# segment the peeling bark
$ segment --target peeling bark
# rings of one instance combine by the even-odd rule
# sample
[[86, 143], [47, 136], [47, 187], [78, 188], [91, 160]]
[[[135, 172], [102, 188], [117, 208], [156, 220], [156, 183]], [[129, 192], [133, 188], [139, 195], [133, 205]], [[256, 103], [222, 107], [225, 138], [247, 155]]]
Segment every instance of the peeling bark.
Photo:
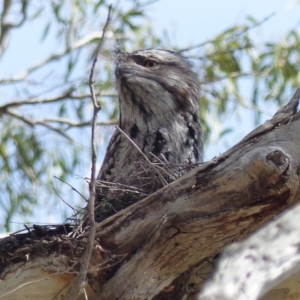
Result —
[[[300, 94], [298, 89], [293, 99], [270, 120], [253, 131], [234, 147], [218, 157], [204, 164], [146, 198], [110, 217], [97, 226], [96, 245], [90, 266], [89, 283], [95, 291], [94, 295], [88, 295], [90, 299], [181, 299], [183, 292], [179, 289], [182, 282], [187, 285], [187, 279], [196, 268], [200, 275], [208, 261], [221, 251], [224, 246], [242, 239], [276, 215], [282, 212], [299, 198], [300, 142], [299, 135], [300, 113], [296, 111]], [[71, 244], [80, 240], [84, 243], [85, 236], [69, 238]], [[50, 254], [58, 257], [62, 254], [58, 248]], [[4, 272], [10, 268], [13, 262], [3, 265]], [[34, 257], [40, 257], [37, 252]], [[185, 285], [185, 290], [191, 287]], [[77, 270], [75, 264], [73, 271]], [[20, 297], [14, 299], [25, 299]]]
[[[254, 300], [258, 299], [276, 285], [300, 270], [300, 223], [294, 221], [300, 218], [300, 205], [284, 214], [253, 235], [244, 242], [231, 245], [224, 251], [216, 270], [211, 279], [206, 285], [198, 300]], [[299, 282], [292, 284], [285, 296], [289, 295], [292, 298], [278, 298], [281, 299], [300, 299]], [[291, 295], [289, 291], [296, 288], [296, 294]], [[267, 295], [263, 299], [272, 299]]]

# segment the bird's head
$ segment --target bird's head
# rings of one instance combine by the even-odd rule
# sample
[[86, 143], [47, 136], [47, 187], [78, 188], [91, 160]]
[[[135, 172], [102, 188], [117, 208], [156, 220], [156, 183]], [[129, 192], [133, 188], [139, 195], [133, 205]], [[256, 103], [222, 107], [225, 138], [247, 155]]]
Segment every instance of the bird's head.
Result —
[[198, 92], [198, 81], [196, 75], [191, 68], [191, 64], [180, 54], [169, 50], [151, 49], [140, 50], [130, 53], [123, 52], [119, 50], [116, 51], [117, 58], [115, 71], [120, 102], [120, 113], [123, 114], [123, 110], [129, 110], [137, 109], [147, 117], [151, 114], [167, 114], [171, 111], [176, 113], [182, 110], [197, 114], [199, 97]]

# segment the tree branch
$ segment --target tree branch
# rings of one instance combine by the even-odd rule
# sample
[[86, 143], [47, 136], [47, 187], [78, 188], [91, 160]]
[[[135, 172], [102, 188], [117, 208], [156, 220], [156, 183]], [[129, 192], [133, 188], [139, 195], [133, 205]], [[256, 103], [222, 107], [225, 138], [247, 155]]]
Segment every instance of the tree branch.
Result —
[[17, 23], [13, 24], [8, 22], [6, 22], [7, 17], [12, 4], [12, 0], [4, 0], [2, 14], [1, 13], [0, 33], [0, 57], [4, 52], [6, 47], [5, 43], [10, 30], [13, 28], [21, 27], [26, 20], [27, 16], [28, 0], [22, 0], [21, 14], [22, 16], [21, 20]]
[[277, 284], [296, 272], [300, 270], [300, 253], [299, 249], [300, 241], [300, 222], [295, 221], [300, 219], [300, 207], [299, 205], [285, 213], [243, 242], [230, 245], [224, 252], [210, 281], [206, 283], [204, 288], [198, 299], [201, 300], [233, 300], [257, 300]]
[[249, 110], [265, 114], [266, 115], [270, 115], [270, 112], [260, 108], [245, 100], [239, 98], [233, 99], [222, 96], [216, 92], [212, 89], [210, 89], [204, 86], [202, 86], [201, 89], [201, 91], [211, 94], [215, 99], [221, 99], [229, 102], [233, 102]]
[[96, 178], [95, 178], [97, 154], [95, 139], [95, 132], [97, 116], [98, 113], [101, 108], [102, 107], [98, 105], [94, 88], [94, 69], [98, 59], [99, 54], [103, 45], [106, 31], [108, 26], [110, 22], [111, 16], [112, 5], [110, 5], [108, 11], [107, 19], [103, 29], [102, 36], [98, 45], [92, 65], [91, 71], [89, 79], [89, 83], [93, 104], [94, 109], [93, 114], [91, 134], [92, 161], [91, 173], [90, 190], [90, 194], [88, 207], [89, 225], [88, 241], [85, 252], [82, 258], [80, 269], [76, 282], [73, 286], [70, 292], [70, 300], [76, 299], [81, 291], [85, 288], [86, 282], [86, 278], [89, 267], [89, 264], [94, 246], [95, 240], [96, 231], [96, 227], [94, 213], [95, 206], [96, 184]]
[[[26, 263], [26, 277], [23, 281], [36, 279], [40, 274], [29, 274], [38, 269], [34, 262], [40, 258], [40, 270], [44, 270], [44, 266], [49, 266], [49, 273], [57, 273], [57, 269], [66, 269], [75, 259], [68, 259], [70, 253], [69, 244], [74, 245], [77, 261], [82, 262], [82, 253], [89, 247], [93, 249], [91, 260], [87, 261], [86, 256], [78, 279], [84, 279], [89, 261], [89, 282], [93, 290], [88, 295], [89, 299], [109, 300], [114, 299], [178, 299], [171, 291], [181, 292], [178, 287], [186, 291], [192, 286], [187, 284], [185, 275], [193, 268], [199, 268], [199, 275], [203, 273], [203, 264], [219, 253], [225, 246], [242, 239], [300, 199], [299, 181], [300, 155], [300, 142], [299, 138], [300, 114], [298, 107], [300, 96], [298, 89], [292, 100], [269, 120], [254, 130], [236, 145], [223, 154], [203, 164], [146, 198], [120, 211], [97, 225], [97, 232], [94, 240], [90, 239], [90, 232], [74, 235], [63, 248], [67, 235], [45, 236], [46, 243], [41, 243], [41, 239], [27, 234], [25, 244], [16, 244], [16, 239], [9, 239], [0, 251], [9, 288], [0, 290], [0, 296], [20, 285], [17, 280], [19, 275], [16, 271], [24, 264], [24, 253], [30, 253], [30, 259]], [[62, 276], [57, 278], [54, 289], [47, 289], [45, 299], [56, 297], [58, 291], [65, 298], [68, 289]], [[22, 290], [19, 295], [12, 294], [13, 299], [24, 299], [24, 295], [32, 295], [32, 288]], [[62, 267], [53, 267], [53, 259], [61, 261]], [[33, 286], [42, 293], [45, 289], [42, 284]], [[281, 235], [287, 230], [283, 223], [282, 227], [277, 229]], [[84, 281], [74, 287], [77, 291], [83, 288]], [[290, 249], [292, 255], [299, 247], [295, 244]], [[66, 283], [73, 283], [76, 275], [73, 274]], [[268, 236], [275, 239], [276, 231]], [[44, 252], [49, 254], [41, 256], [41, 246]], [[285, 267], [285, 261], [280, 261], [281, 267]], [[57, 256], [53, 255], [53, 249], [57, 249]], [[186, 294], [179, 299], [190, 297]], [[26, 242], [31, 239], [31, 245]], [[52, 248], [55, 241], [56, 248]], [[272, 278], [268, 282], [274, 282]], [[63, 286], [57, 284], [63, 282]]]
[[73, 51], [81, 48], [88, 44], [97, 38], [101, 37], [101, 33], [94, 32], [87, 35], [75, 42], [74, 45], [67, 48], [62, 51], [52, 55], [21, 72], [17, 75], [13, 76], [14, 77], [0, 79], [0, 84], [7, 84], [24, 80], [29, 74], [51, 62], [58, 60], [67, 54]]
[[[241, 31], [236, 34], [234, 34], [225, 39], [222, 40], [222, 42], [229, 41], [227, 40], [235, 39], [239, 36], [243, 34], [248, 31], [260, 26], [264, 23], [268, 21], [270, 19], [276, 14], [274, 13], [271, 14], [263, 19], [262, 21], [256, 23], [251, 26], [245, 26]], [[218, 42], [220, 42], [220, 39], [211, 39], [213, 40], [208, 40], [197, 45], [193, 45], [189, 47], [185, 48], [182, 49], [177, 52], [181, 53], [185, 52], [198, 48], [200, 48], [208, 44], [212, 44]]]
[[31, 127], [33, 127], [37, 125], [40, 125], [46, 127], [46, 128], [59, 134], [65, 138], [69, 141], [72, 141], [72, 137], [71, 139], [65, 132], [58, 128], [52, 126], [52, 125], [42, 122], [33, 120], [23, 116], [15, 112], [7, 109], [5, 113], [25, 123]]
[[5, 113], [9, 107], [10, 108], [15, 107], [23, 105], [31, 105], [47, 103], [53, 103], [61, 101], [70, 98], [68, 99], [72, 99], [72, 92], [74, 91], [74, 87], [71, 87], [58, 96], [46, 99], [42, 99], [28, 100], [21, 101], [15, 100], [0, 106], [0, 112], [1, 112]]
[[[18, 100], [14, 100], [5, 104], [1, 106], [0, 107], [0, 112], [4, 112], [9, 108], [16, 107], [24, 105], [30, 105], [55, 103], [64, 100], [73, 100], [71, 99], [80, 100], [85, 99], [90, 97], [90, 94], [73, 95], [72, 93], [75, 89], [75, 87], [71, 87], [58, 96], [53, 97], [49, 98], [34, 99], [28, 100], [21, 100], [23, 101]], [[116, 93], [112, 92], [105, 92], [100, 95], [103, 97], [116, 97]]]
[[[232, 72], [225, 76], [212, 78], [203, 78], [200, 83], [201, 84], [205, 84], [212, 83], [225, 80], [232, 78], [237, 78], [241, 77], [254, 76], [258, 75], [258, 73], [254, 72]], [[262, 74], [260, 73], [259, 73], [260, 76]]]
[[300, 158], [298, 132], [300, 113], [295, 110], [300, 97], [300, 90], [297, 91], [291, 101], [268, 121], [246, 136], [243, 140], [223, 154], [204, 164], [153, 194], [102, 222], [98, 227], [97, 236], [102, 246], [116, 254], [127, 254], [126, 261], [117, 272], [99, 291], [98, 299], [115, 299], [119, 297], [126, 299], [152, 298], [165, 288], [172, 285], [173, 281], [193, 266], [200, 266], [208, 259], [215, 256], [225, 246], [244, 237], [290, 205], [299, 189], [298, 171]]
[[[44, 118], [46, 119], [36, 120], [33, 122], [36, 124], [40, 124], [50, 122], [58, 123], [67, 125], [69, 126], [65, 129], [68, 130], [74, 127], [81, 127], [90, 126], [92, 125], [92, 121], [80, 122], [76, 122], [70, 119], [62, 118]], [[107, 126], [116, 125], [118, 121], [117, 119], [111, 119], [111, 120], [104, 122], [104, 121], [95, 123], [98, 126]]]

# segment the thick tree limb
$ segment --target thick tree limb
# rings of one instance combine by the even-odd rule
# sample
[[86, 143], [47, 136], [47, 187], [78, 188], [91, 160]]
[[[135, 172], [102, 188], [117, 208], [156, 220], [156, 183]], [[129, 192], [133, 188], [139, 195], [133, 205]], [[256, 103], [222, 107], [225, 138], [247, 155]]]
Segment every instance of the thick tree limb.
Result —
[[296, 272], [300, 270], [300, 252], [299, 248], [300, 242], [300, 223], [295, 220], [300, 220], [300, 207], [299, 205], [278, 218], [242, 243], [233, 244], [226, 249], [211, 280], [206, 285], [198, 299], [201, 300], [255, 300], [264, 294], [279, 283]]
[[[105, 220], [97, 226], [95, 243], [89, 267], [89, 283], [94, 289], [94, 299], [181, 299], [181, 293], [174, 281], [195, 267], [200, 268], [209, 259], [220, 253], [223, 247], [245, 237], [274, 216], [283, 211], [299, 198], [300, 141], [299, 136], [300, 114], [297, 110], [300, 93], [298, 89], [290, 103], [278, 111], [273, 118], [254, 130], [235, 146], [213, 160], [203, 164], [187, 174], [153, 194]], [[69, 237], [69, 242], [73, 249], [84, 249], [88, 235]], [[68, 246], [57, 247], [57, 251], [47, 250], [49, 246], [41, 244], [45, 248], [42, 253], [51, 253], [51, 257], [70, 256]], [[5, 253], [0, 253], [5, 263], [4, 272], [7, 279], [9, 271], [14, 262], [5, 256]], [[13, 241], [5, 241], [11, 252], [17, 247], [18, 253], [22, 254], [22, 245], [14, 246]], [[26, 254], [29, 250], [31, 259], [26, 263], [27, 267], [32, 260], [41, 255], [27, 246]], [[64, 270], [67, 270], [80, 255], [75, 252], [75, 258], [67, 260]], [[23, 297], [13, 299], [24, 299], [24, 295], [31, 295], [24, 287]], [[65, 295], [67, 288], [60, 291], [60, 295]], [[59, 238], [66, 240], [65, 235]], [[188, 290], [188, 286], [183, 289]]]
[[[100, 224], [97, 235], [103, 246], [117, 254], [127, 254], [128, 260], [100, 292], [99, 299], [116, 299], [122, 295], [122, 299], [134, 299], [151, 298], [172, 283], [174, 279], [192, 266], [199, 265], [208, 258], [214, 256], [224, 245], [238, 240], [255, 229], [288, 206], [299, 189], [298, 171], [300, 158], [298, 133], [297, 129], [300, 125], [299, 114], [296, 110], [300, 94], [298, 89], [291, 102], [277, 113], [272, 119], [256, 129], [235, 146], [214, 160], [205, 164], [150, 196]], [[131, 258], [136, 249], [140, 250]], [[126, 282], [121, 278], [127, 278]]]

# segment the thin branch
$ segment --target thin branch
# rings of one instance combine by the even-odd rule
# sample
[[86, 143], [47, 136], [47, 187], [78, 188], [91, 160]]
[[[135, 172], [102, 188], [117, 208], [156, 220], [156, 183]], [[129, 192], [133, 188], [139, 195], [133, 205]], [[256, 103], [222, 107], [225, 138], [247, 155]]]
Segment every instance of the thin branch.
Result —
[[[40, 119], [36, 120], [27, 118], [13, 111], [9, 110], [5, 112], [5, 113], [20, 120], [24, 122], [31, 127], [33, 127], [37, 125], [41, 125], [48, 128], [48, 129], [53, 130], [64, 136], [66, 138], [71, 141], [72, 139], [63, 132], [67, 130], [68, 130], [75, 127], [79, 128], [89, 126], [91, 126], [92, 122], [93, 121], [77, 122], [72, 121], [74, 120], [63, 118], [50, 118]], [[117, 124], [117, 119], [111, 119], [111, 120], [99, 122], [96, 123], [97, 126], [111, 126]], [[63, 124], [68, 125], [68, 127], [63, 129], [64, 130], [57, 128], [54, 127], [49, 124], [46, 124], [49, 122]], [[1, 107], [0, 110], [1, 112]]]
[[60, 178], [56, 176], [53, 177], [56, 179], [57, 179], [71, 187], [72, 191], [73, 190], [79, 195], [87, 202], [89, 201], [75, 188], [67, 182]]
[[255, 72], [233, 72], [229, 74], [221, 77], [217, 77], [208, 79], [203, 78], [205, 79], [201, 80], [200, 84], [205, 84], [212, 83], [225, 80], [231, 78], [235, 78], [251, 76], [261, 75], [261, 73]]
[[238, 51], [249, 49], [253, 48], [253, 45], [248, 43], [247, 44], [231, 49], [227, 49], [223, 51], [218, 51], [210, 53], [206, 53], [208, 54], [202, 56], [196, 55], [187, 55], [186, 57], [190, 59], [196, 59], [201, 61], [205, 61], [209, 59], [211, 60], [215, 57], [219, 56], [223, 54], [232, 54]]
[[11, 29], [19, 27], [23, 25], [27, 18], [27, 16], [28, 0], [23, 0], [22, 3], [21, 12], [22, 16], [21, 20], [17, 23], [13, 24], [5, 21], [7, 17], [12, 4], [12, 0], [5, 0], [3, 5], [3, 9], [1, 14], [0, 33], [0, 57], [4, 52], [6, 47], [6, 43], [7, 37]]
[[[120, 190], [120, 188], [126, 188], [131, 190], [132, 191], [141, 192], [139, 193], [143, 193], [145, 192], [141, 189], [137, 188], [136, 187], [123, 184], [116, 182], [111, 182], [99, 180], [97, 180], [97, 184], [102, 187], [118, 186]], [[85, 179], [89, 182], [91, 180], [88, 178]]]
[[60, 195], [54, 186], [52, 182], [52, 187], [57, 196], [60, 198], [63, 203], [64, 203], [75, 212], [78, 213], [78, 210], [77, 210], [65, 201]]
[[40, 125], [45, 127], [59, 134], [65, 138], [69, 141], [72, 141], [72, 137], [71, 139], [65, 132], [58, 128], [52, 126], [52, 125], [45, 123], [32, 120], [21, 115], [13, 111], [9, 110], [8, 109], [5, 113], [15, 118], [16, 118], [25, 123], [31, 127], [33, 127], [37, 125]]
[[108, 26], [110, 22], [111, 16], [112, 5], [110, 5], [108, 11], [107, 19], [102, 32], [102, 36], [97, 48], [93, 62], [89, 79], [89, 84], [94, 108], [91, 133], [92, 135], [91, 139], [92, 153], [91, 181], [90, 184], [90, 194], [88, 207], [89, 223], [90, 228], [89, 229], [88, 244], [87, 242], [86, 248], [80, 267], [80, 271], [78, 276], [77, 281], [74, 285], [70, 294], [72, 296], [68, 299], [75, 300], [84, 288], [86, 283], [86, 276], [88, 271], [89, 263], [94, 245], [95, 238], [96, 228], [94, 213], [95, 204], [96, 186], [96, 180], [95, 176], [97, 155], [95, 139], [95, 132], [97, 115], [102, 106], [98, 106], [94, 86], [95, 81], [94, 78], [94, 71], [98, 56], [103, 45], [106, 31]]
[[0, 37], [0, 56], [3, 54], [5, 47], [6, 36], [8, 35], [10, 28], [5, 22], [5, 20], [9, 12], [12, 1], [10, 0], [4, 0], [3, 5], [3, 9], [1, 15], [1, 21], [0, 28], [1, 32]]
[[[38, 69], [51, 62], [58, 60], [67, 54], [73, 51], [81, 48], [88, 44], [97, 38], [99, 38], [100, 34], [99, 32], [95, 32], [85, 36], [74, 43], [74, 45], [67, 48], [62, 51], [52, 55], [30, 67], [29, 68], [10, 78], [5, 78], [0, 80], [0, 83], [8, 83], [21, 81], [23, 80], [30, 74], [34, 71]], [[103, 36], [103, 31], [102, 34]]]
[[[61, 95], [55, 97], [49, 98], [45, 98], [30, 100], [21, 100], [23, 101], [18, 100], [14, 100], [1, 106], [0, 107], [0, 112], [5, 112], [8, 108], [21, 106], [24, 105], [30, 105], [55, 103], [60, 101], [67, 100], [82, 100], [88, 98], [90, 98], [90, 94], [71, 95], [75, 88], [73, 87], [72, 87], [63, 92]], [[106, 92], [108, 93], [102, 93], [101, 96], [104, 97], [117, 97], [116, 93], [110, 92]]]
[[[116, 129], [120, 131], [128, 140], [138, 151], [144, 158], [145, 160], [149, 165], [158, 175], [162, 182], [163, 186], [167, 185], [167, 183], [166, 181], [157, 169], [157, 166], [153, 165], [151, 161], [148, 158], [134, 142], [119, 126], [116, 126]], [[162, 169], [163, 168], [159, 168], [161, 169], [164, 171], [166, 171]], [[169, 173], [168, 175], [170, 175]]]
[[[161, 170], [171, 178], [172, 178], [175, 182], [176, 178], [172, 173], [172, 172], [169, 167], [169, 165], [171, 165], [167, 160], [163, 154], [161, 154], [159, 155], [163, 158], [164, 162], [158, 157], [152, 153], [150, 151], [150, 155], [151, 155], [160, 162], [158, 163], [152, 163], [153, 165], [157, 167]], [[165, 168], [165, 169], [161, 167], [160, 166], [166, 167]], [[173, 163], [172, 165], [174, 165]], [[179, 165], [181, 165], [180, 163]]]
[[207, 89], [204, 85], [202, 88], [201, 86], [201, 91], [211, 94], [215, 99], [220, 99], [235, 103], [243, 107], [252, 111], [262, 113], [268, 116], [270, 116], [270, 112], [267, 111], [259, 108], [259, 107], [256, 106], [251, 104], [250, 102], [240, 98], [241, 99], [233, 99], [226, 97], [226, 98], [222, 96], [213, 90]]
[[40, 99], [30, 100], [18, 101], [16, 100], [5, 104], [1, 106], [0, 107], [0, 111], [2, 112], [6, 112], [8, 108], [17, 107], [23, 105], [31, 105], [49, 103], [53, 103], [61, 101], [69, 98], [70, 100], [74, 97], [72, 97], [72, 92], [74, 91], [74, 87], [71, 87], [58, 96], [46, 99]]
[[[62, 118], [44, 118], [46, 119], [35, 120], [34, 123], [36, 124], [40, 124], [50, 122], [68, 125], [68, 127], [63, 130], [69, 130], [70, 128], [79, 127], [91, 126], [92, 125], [92, 121], [78, 122], [76, 122], [70, 119]], [[109, 126], [117, 124], [117, 119], [111, 119], [111, 120], [99, 122], [96, 123], [97, 126]]]
[[[260, 26], [264, 23], [268, 21], [270, 19], [276, 14], [274, 13], [272, 13], [261, 21], [252, 25], [253, 26], [247, 26], [242, 30], [238, 33], [227, 38], [222, 40], [223, 42], [226, 41], [233, 39], [234, 39], [248, 31]], [[197, 45], [195, 45], [182, 49], [177, 52], [181, 53], [185, 52], [198, 48], [200, 48], [208, 44], [212, 44], [215, 43], [220, 42], [220, 39], [211, 39], [213, 40], [208, 40]]]
[[[101, 94], [99, 93], [96, 94], [96, 96], [107, 97], [117, 97], [117, 93], [116, 92], [112, 92], [106, 91], [108, 92], [101, 92]], [[72, 99], [80, 99], [89, 98], [92, 96], [89, 94], [83, 94], [81, 95], [72, 95]]]

